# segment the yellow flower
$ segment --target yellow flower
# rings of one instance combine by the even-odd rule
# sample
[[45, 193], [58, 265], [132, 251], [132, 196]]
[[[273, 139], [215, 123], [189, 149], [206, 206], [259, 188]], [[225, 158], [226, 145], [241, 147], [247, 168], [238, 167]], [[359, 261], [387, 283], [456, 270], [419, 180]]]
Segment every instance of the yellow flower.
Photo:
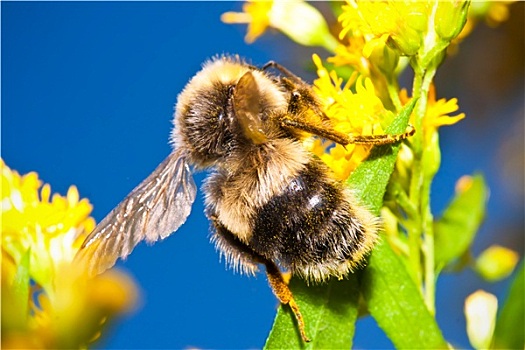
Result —
[[[343, 79], [337, 76], [335, 71], [328, 72], [317, 55], [313, 55], [313, 59], [317, 69], [318, 79], [314, 80], [313, 90], [323, 103], [323, 110], [331, 121], [334, 129], [340, 132], [350, 134], [384, 134], [384, 124], [392, 120], [393, 114], [385, 109], [380, 99], [376, 96], [374, 87], [370, 79], [360, 77], [356, 80], [351, 79], [343, 86]], [[334, 172], [337, 178], [342, 180], [347, 178], [352, 171], [367, 157], [371, 147], [360, 145], [349, 145], [345, 147], [326, 140], [316, 140], [311, 144], [312, 151], [322, 159]], [[355, 80], [355, 92], [349, 88]]]
[[[438, 131], [439, 127], [446, 125], [452, 125], [465, 118], [464, 112], [454, 116], [448, 115], [458, 110], [457, 98], [448, 100], [444, 99], [436, 100], [434, 85], [430, 85], [425, 113], [423, 117], [420, 129], [416, 131], [422, 138], [422, 146], [425, 151], [422, 158], [422, 166], [425, 176], [433, 177], [440, 167], [441, 161], [441, 154], [439, 144], [439, 135]], [[401, 103], [405, 105], [409, 100], [406, 89], [402, 89], [399, 94]], [[400, 168], [411, 165], [400, 163], [398, 158], [397, 170], [402, 170]], [[407, 149], [406, 152], [412, 152], [414, 149]], [[417, 126], [416, 120], [410, 121]]]
[[32, 172], [23, 176], [10, 169], [1, 161], [0, 165], [2, 172], [2, 247], [19, 263], [22, 256], [30, 249], [31, 260], [39, 263], [30, 265], [31, 274], [40, 285], [48, 287], [59, 264], [71, 262], [87, 233], [94, 229], [95, 223], [93, 218], [89, 217], [92, 208], [87, 199], [79, 200], [79, 194], [75, 186], [70, 187], [66, 197], [55, 195], [51, 198], [51, 187], [46, 183], [39, 192], [41, 184], [36, 173]]
[[427, 22], [430, 11], [430, 6], [428, 2], [424, 1], [367, 1], [347, 0], [347, 4], [342, 7], [343, 11], [338, 19], [341, 23], [343, 28], [340, 34], [340, 40], [349, 33], [353, 36], [361, 36], [366, 39], [366, 44], [363, 50], [363, 56], [369, 57], [373, 49], [379, 45], [387, 43], [404, 55], [413, 56], [422, 44], [423, 34], [427, 27]]
[[47, 184], [43, 185], [34, 171], [22, 176], [8, 167], [0, 160], [2, 179], [1, 205], [2, 215], [2, 346], [8, 348], [75, 348], [84, 347], [97, 336], [103, 324], [109, 319], [132, 308], [137, 299], [137, 289], [129, 278], [117, 272], [110, 272], [90, 280], [80, 265], [72, 263], [75, 255], [86, 236], [95, 226], [93, 218], [89, 217], [91, 206], [87, 199], [80, 199], [76, 187], [70, 186], [66, 198], [56, 194], [51, 197], [51, 187]]
[[364, 39], [358, 36], [348, 37], [348, 45], [343, 45], [341, 44], [336, 47], [334, 56], [327, 59], [328, 62], [332, 63], [336, 66], [349, 66], [353, 68], [358, 71], [361, 75], [368, 76], [370, 75], [370, 63], [368, 58], [364, 57], [362, 53], [365, 43]]
[[226, 12], [221, 16], [221, 20], [226, 23], [233, 24], [248, 24], [248, 30], [245, 38], [246, 42], [251, 43], [264, 33], [266, 29], [270, 24], [270, 19], [269, 15], [273, 5], [273, 1], [248, 1], [243, 4], [243, 12], [239, 13], [235, 12]]
[[[430, 85], [426, 112], [423, 121], [423, 131], [425, 134], [425, 139], [427, 143], [440, 126], [452, 125], [465, 118], [465, 114], [461, 113], [453, 116], [449, 115], [459, 109], [457, 97], [447, 100], [444, 98], [436, 100], [436, 93], [434, 85]], [[400, 92], [400, 98], [404, 105], [409, 101], [406, 90], [402, 89]]]
[[243, 4], [243, 12], [239, 13], [235, 12], [229, 12], [225, 13], [221, 16], [221, 20], [226, 23], [248, 23], [248, 29], [245, 39], [248, 43], [252, 43], [265, 32], [266, 28], [271, 27], [277, 29], [299, 44], [307, 46], [320, 46], [325, 47], [328, 51], [333, 51], [337, 45], [337, 41], [331, 34], [324, 18], [319, 11], [302, 0], [272, 1], [248, 1]]

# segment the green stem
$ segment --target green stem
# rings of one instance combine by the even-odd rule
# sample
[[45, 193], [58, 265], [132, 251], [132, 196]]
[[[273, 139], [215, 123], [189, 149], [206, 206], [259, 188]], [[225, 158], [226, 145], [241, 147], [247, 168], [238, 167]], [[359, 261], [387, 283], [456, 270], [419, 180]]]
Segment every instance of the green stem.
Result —
[[[428, 309], [433, 316], [435, 313], [435, 280], [436, 282], [435, 271], [434, 242], [433, 217], [430, 204], [431, 184], [435, 173], [434, 169], [424, 169], [424, 180], [421, 192], [421, 204], [420, 208], [422, 216], [422, 220], [421, 220], [424, 237], [423, 247], [425, 279], [424, 287], [424, 299]], [[424, 149], [425, 153], [432, 152], [431, 147], [433, 145], [425, 145]], [[424, 156], [429, 156], [429, 154], [424, 154]]]
[[[410, 255], [409, 256], [409, 264], [411, 268], [411, 274], [416, 284], [420, 286], [422, 282], [421, 259], [421, 219], [419, 213], [417, 215], [412, 217], [412, 225], [407, 227], [408, 242]], [[412, 204], [419, 203], [419, 192], [421, 181], [420, 162], [414, 158], [412, 169], [412, 173], [409, 197]]]
[[434, 260], [435, 260], [434, 253], [434, 244], [433, 223], [433, 219], [428, 219], [433, 217], [432, 213], [429, 211], [426, 216], [428, 220], [425, 221], [425, 235], [424, 250], [423, 250], [425, 257], [424, 261], [425, 265], [425, 290], [424, 299], [427, 307], [431, 314], [435, 316], [435, 281], [436, 283]]
[[[394, 197], [397, 203], [403, 212], [398, 213], [397, 218], [400, 225], [408, 232], [415, 232], [419, 230], [419, 226], [414, 224], [414, 222], [420, 222], [420, 217], [419, 212], [417, 207], [412, 203], [407, 194], [399, 183], [395, 182], [391, 184]], [[403, 252], [408, 258], [410, 255], [409, 245], [405, 242], [403, 242], [404, 247]]]
[[[423, 81], [423, 73], [414, 68], [415, 74], [413, 86], [412, 98], [417, 98], [418, 100], [414, 113], [414, 125], [416, 129], [416, 133], [413, 138], [412, 147], [414, 154], [414, 158], [412, 165], [410, 182], [408, 195], [409, 199], [413, 206], [419, 209], [418, 203], [420, 202], [420, 190], [422, 183], [421, 158], [422, 140], [422, 117], [419, 111], [418, 105], [420, 105], [422, 96], [421, 89]], [[413, 224], [407, 230], [409, 250], [409, 265], [411, 268], [411, 275], [417, 286], [421, 286], [422, 278], [420, 249], [421, 245], [420, 214], [412, 216]], [[423, 94], [423, 98], [426, 99]]]
[[409, 198], [408, 196], [402, 187], [397, 181], [391, 184], [392, 188], [392, 192], [395, 198], [396, 202], [406, 214], [409, 217], [419, 217], [418, 209]]
[[[434, 244], [433, 217], [430, 204], [431, 186], [435, 172], [434, 167], [431, 169], [422, 169], [423, 183], [420, 200], [420, 211], [422, 216], [421, 221], [421, 227], [424, 238], [424, 247], [423, 251], [424, 257], [423, 261], [425, 274], [424, 293], [424, 299], [428, 309], [434, 316], [435, 312], [435, 279]], [[423, 116], [427, 108], [428, 93], [436, 71], [436, 66], [426, 71], [421, 88], [422, 90], [423, 102], [420, 106]], [[423, 152], [431, 152], [432, 145], [427, 145], [425, 142], [432, 143], [423, 136]], [[421, 154], [422, 157], [426, 156], [429, 157], [429, 154]]]
[[433, 216], [430, 205], [430, 189], [434, 174], [425, 174], [424, 182], [422, 190], [421, 203], [422, 220], [421, 220], [424, 237], [424, 244], [423, 249], [425, 278], [424, 299], [428, 309], [434, 316], [435, 312], [435, 281], [436, 283], [435, 270], [434, 243]]
[[[418, 214], [412, 216], [413, 226], [408, 229], [408, 237], [410, 254], [409, 259], [413, 277], [418, 285], [430, 312], [434, 315], [435, 293], [433, 217], [430, 206], [430, 191], [433, 175], [428, 173], [424, 167], [423, 159], [425, 155], [425, 131], [423, 127], [423, 121], [426, 111], [430, 86], [436, 71], [434, 67], [427, 70], [414, 68], [415, 74], [413, 89], [413, 98], [419, 98], [414, 111], [415, 116], [414, 121], [416, 132], [412, 142], [414, 154], [414, 160], [412, 166], [412, 176], [410, 180], [409, 200], [417, 209]], [[425, 259], [420, 259], [422, 254]], [[422, 261], [425, 266], [421, 267]], [[424, 237], [424, 246], [422, 240]]]
[[387, 77], [386, 79], [387, 81], [387, 85], [386, 83], [388, 93], [391, 100], [397, 112], [401, 110], [403, 106], [399, 97], [399, 88], [395, 82], [395, 78], [391, 77]]

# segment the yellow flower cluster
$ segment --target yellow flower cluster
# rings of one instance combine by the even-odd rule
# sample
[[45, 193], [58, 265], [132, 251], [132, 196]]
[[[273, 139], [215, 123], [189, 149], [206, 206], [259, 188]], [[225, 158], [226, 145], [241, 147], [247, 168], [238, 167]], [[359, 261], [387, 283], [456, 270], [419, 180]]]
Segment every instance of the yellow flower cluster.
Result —
[[363, 49], [363, 56], [369, 57], [373, 49], [388, 43], [399, 50], [402, 53], [409, 56], [416, 53], [422, 41], [422, 33], [426, 31], [430, 3], [425, 1], [361, 1], [347, 0], [347, 4], [342, 7], [343, 12], [339, 18], [343, 28], [338, 38], [342, 39], [348, 34], [354, 37], [364, 37], [366, 44]]
[[[327, 71], [318, 55], [314, 55], [313, 59], [317, 69], [318, 78], [314, 82], [313, 87], [314, 91], [324, 104], [323, 109], [337, 131], [348, 134], [370, 135], [375, 134], [384, 134], [383, 125], [392, 120], [393, 116], [391, 112], [385, 109], [382, 102], [377, 96], [373, 85], [370, 79], [360, 77], [356, 79], [354, 92], [350, 87], [353, 85], [350, 81], [343, 85], [343, 79], [339, 77], [335, 71]], [[319, 156], [333, 171], [338, 179], [343, 180], [367, 157], [371, 146], [355, 145], [349, 145], [345, 147], [326, 140], [315, 139], [312, 148], [313, 153]]]
[[424, 66], [430, 63], [461, 31], [465, 23], [468, 11], [468, 2], [451, 0], [417, 0], [397, 1], [393, 0], [381, 1], [370, 1], [346, 0], [347, 4], [342, 7], [343, 11], [339, 17], [342, 27], [339, 38], [343, 39], [348, 33], [351, 37], [363, 37], [366, 43], [363, 48], [363, 55], [368, 58], [376, 48], [383, 48], [386, 44], [400, 56], [415, 56], [419, 60], [424, 62]]
[[31, 276], [42, 286], [51, 286], [51, 278], [62, 263], [70, 263], [85, 237], [95, 226], [93, 218], [89, 217], [92, 207], [86, 199], [79, 200], [78, 190], [74, 186], [70, 187], [66, 197], [62, 197], [56, 194], [51, 198], [51, 190], [50, 185], [46, 184], [38, 191], [42, 184], [36, 173], [32, 172], [23, 176], [11, 170], [2, 161], [1, 165], [2, 173], [2, 246], [13, 258], [17, 264], [26, 252], [30, 250], [31, 260], [40, 262], [30, 267]]
[[75, 348], [84, 347], [98, 336], [102, 326], [108, 319], [131, 309], [137, 300], [137, 291], [133, 282], [122, 273], [112, 272], [90, 279], [81, 266], [74, 263], [74, 257], [87, 233], [94, 228], [95, 222], [89, 215], [92, 209], [87, 199], [79, 199], [77, 187], [71, 186], [65, 198], [55, 193], [52, 197], [49, 184], [43, 185], [34, 171], [22, 176], [13, 171], [0, 160], [2, 179], [1, 206], [2, 216], [2, 346], [6, 348]]

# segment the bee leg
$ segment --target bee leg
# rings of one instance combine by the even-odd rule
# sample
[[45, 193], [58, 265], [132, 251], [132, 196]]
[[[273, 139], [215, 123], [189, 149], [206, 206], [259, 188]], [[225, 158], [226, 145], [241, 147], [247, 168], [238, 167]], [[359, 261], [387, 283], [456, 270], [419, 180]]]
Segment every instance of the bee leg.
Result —
[[[283, 126], [295, 129], [299, 129], [321, 137], [335, 142], [345, 146], [349, 144], [380, 145], [392, 144], [405, 139], [411, 136], [415, 133], [415, 129], [412, 125], [408, 125], [407, 129], [404, 133], [393, 135], [386, 134], [380, 135], [348, 135], [337, 131], [328, 126], [322, 124], [318, 125], [304, 120], [299, 120], [288, 117], [286, 117], [281, 120]], [[319, 115], [323, 121], [328, 119], [318, 106], [312, 102], [316, 99], [309, 97], [312, 93], [308, 86], [303, 80], [283, 66], [274, 61], [268, 61], [260, 70], [264, 71], [273, 68], [279, 71], [289, 79], [282, 78], [282, 83], [286, 85], [289, 89], [293, 89], [294, 83], [299, 85], [300, 89], [293, 91], [289, 105], [289, 109], [297, 109], [300, 99], [307, 99], [315, 114]]]
[[284, 280], [282, 275], [280, 271], [276, 265], [272, 262], [265, 259], [261, 261], [265, 266], [269, 284], [273, 292], [282, 304], [289, 305], [296, 319], [298, 326], [302, 339], [306, 342], [310, 342], [310, 340], [306, 334], [305, 329], [305, 325], [304, 320], [297, 304], [290, 289]]
[[281, 119], [282, 126], [286, 128], [299, 129], [335, 142], [344, 146], [350, 144], [381, 145], [392, 144], [405, 139], [414, 134], [415, 130], [412, 125], [408, 125], [407, 129], [404, 133], [392, 135], [388, 134], [376, 135], [348, 135], [337, 131], [332, 128], [325, 125], [317, 125], [304, 120], [293, 119], [287, 116]]
[[278, 63], [274, 61], [268, 61], [260, 70], [264, 71], [269, 69], [270, 68], [274, 68], [276, 69], [296, 83], [298, 83], [302, 85], [305, 84], [303, 80], [283, 66]]
[[306, 342], [310, 341], [306, 334], [304, 320], [297, 304], [290, 289], [284, 280], [279, 268], [272, 262], [253, 250], [250, 246], [242, 242], [231, 232], [225, 227], [221, 223], [215, 214], [212, 210], [207, 210], [207, 216], [212, 222], [215, 228], [215, 233], [212, 237], [217, 249], [222, 252], [228, 262], [235, 267], [240, 267], [242, 271], [251, 274], [256, 272], [256, 264], [260, 264], [265, 265], [269, 284], [274, 294], [282, 304], [289, 305], [296, 318], [301, 337]]
[[406, 139], [411, 136], [415, 134], [415, 128], [409, 124], [405, 132], [398, 134], [366, 135], [349, 135], [349, 144], [364, 144], [381, 145], [392, 144]]

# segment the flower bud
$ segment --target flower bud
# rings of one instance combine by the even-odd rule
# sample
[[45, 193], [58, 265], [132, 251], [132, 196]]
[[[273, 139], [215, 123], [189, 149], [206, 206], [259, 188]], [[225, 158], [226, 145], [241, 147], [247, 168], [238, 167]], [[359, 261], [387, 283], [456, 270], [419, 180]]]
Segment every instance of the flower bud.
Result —
[[454, 0], [438, 1], [434, 20], [436, 33], [442, 40], [450, 41], [458, 36], [465, 24], [467, 19], [468, 10], [470, 2], [468, 1]]
[[392, 47], [398, 50], [401, 55], [410, 56], [415, 55], [418, 51], [421, 45], [422, 41], [422, 36], [420, 32], [414, 30], [407, 26], [403, 28], [403, 31], [396, 34], [390, 36], [388, 44]]
[[477, 272], [485, 279], [492, 282], [500, 280], [510, 275], [514, 269], [518, 261], [518, 254], [510, 249], [495, 245], [493, 245], [487, 249], [477, 258], [475, 266]]
[[439, 145], [439, 134], [435, 128], [430, 130], [426, 130], [425, 136], [424, 147], [424, 151], [422, 157], [422, 166], [424, 174], [427, 179], [432, 179], [439, 169], [441, 162], [441, 153]]
[[337, 41], [329, 31], [328, 26], [324, 18], [320, 12], [312, 6], [301, 0], [295, 0], [291, 1], [275, 1], [269, 13], [270, 26], [279, 30], [296, 42], [302, 45], [309, 46], [320, 46], [324, 47], [328, 50], [334, 52], [337, 45]]
[[498, 303], [497, 298], [492, 294], [479, 290], [468, 296], [465, 302], [464, 310], [467, 323], [467, 332], [471, 345], [476, 349], [488, 349], [490, 345], [495, 326], [495, 322]]
[[399, 53], [386, 45], [382, 45], [374, 48], [369, 57], [370, 62], [380, 70], [384, 75], [389, 76], [393, 75], [398, 65], [399, 61]]

